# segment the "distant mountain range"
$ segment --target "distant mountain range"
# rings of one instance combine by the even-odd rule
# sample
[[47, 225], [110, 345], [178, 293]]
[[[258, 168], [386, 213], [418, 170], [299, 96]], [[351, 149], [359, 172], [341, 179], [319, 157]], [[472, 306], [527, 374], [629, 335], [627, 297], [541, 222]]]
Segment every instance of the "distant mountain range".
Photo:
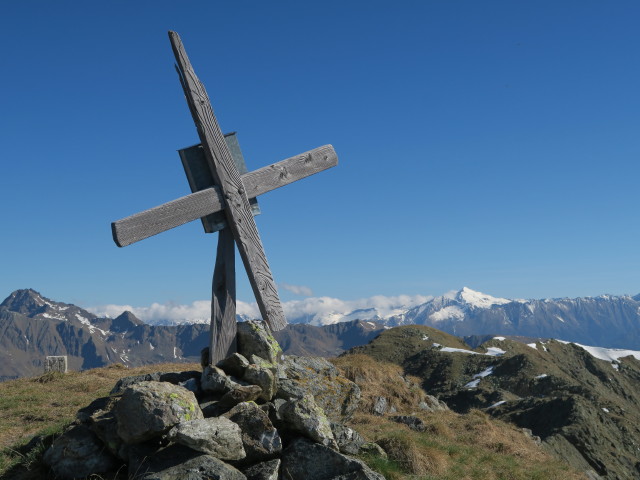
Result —
[[[437, 297], [423, 297], [429, 300], [416, 305], [382, 302], [383, 306], [349, 309], [350, 302], [341, 302], [334, 299], [313, 298], [285, 304], [285, 313], [290, 324], [307, 324], [315, 326], [324, 326], [359, 320], [378, 322], [388, 327], [416, 324], [430, 326], [457, 336], [488, 335], [524, 336], [534, 338], [554, 338], [591, 345], [607, 347], [640, 349], [640, 297], [603, 295], [598, 297], [566, 298], [530, 300], [497, 298], [466, 288]], [[337, 306], [327, 310], [327, 303]], [[240, 321], [249, 317], [245, 315], [239, 315]]]
[[[472, 345], [478, 345], [488, 335], [500, 335], [512, 338], [544, 339], [551, 338], [603, 347], [640, 350], [640, 296], [603, 296], [571, 299], [513, 300], [489, 296], [465, 287], [460, 291], [433, 298], [416, 306], [391, 305], [387, 302], [381, 307], [360, 308], [348, 311], [320, 309], [315, 313], [307, 307], [303, 316], [288, 318], [290, 325], [276, 335], [286, 353], [308, 355], [335, 356], [352, 347], [365, 344], [385, 329], [397, 326], [416, 324], [430, 326], [465, 339]], [[145, 324], [130, 312], [123, 312], [115, 318], [99, 317], [77, 306], [47, 299], [33, 290], [16, 290], [0, 304], [0, 358], [4, 360], [0, 366], [0, 380], [41, 373], [45, 355], [68, 355], [70, 369], [84, 369], [98, 367], [117, 362], [132, 366], [169, 361], [198, 361], [200, 350], [208, 343], [208, 324], [153, 325]]]
[[[53, 301], [30, 289], [16, 290], [0, 304], [0, 381], [25, 376], [34, 376], [42, 373], [45, 356], [54, 355], [68, 355], [69, 369], [78, 370], [100, 367], [113, 363], [120, 363], [130, 366], [167, 362], [199, 362], [201, 349], [208, 345], [209, 324], [147, 325], [130, 312], [124, 312], [115, 318], [99, 317], [75, 305]], [[349, 348], [366, 343], [373, 338], [384, 328], [380, 325], [370, 321], [352, 321], [321, 328], [307, 325], [291, 325], [275, 334], [286, 353], [305, 355], [334, 356]]]

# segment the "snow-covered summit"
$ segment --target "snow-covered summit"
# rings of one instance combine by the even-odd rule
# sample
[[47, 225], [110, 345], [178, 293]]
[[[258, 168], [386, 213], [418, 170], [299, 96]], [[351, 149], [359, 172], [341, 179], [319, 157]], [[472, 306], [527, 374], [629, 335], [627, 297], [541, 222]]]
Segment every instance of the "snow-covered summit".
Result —
[[473, 290], [465, 286], [456, 295], [456, 299], [476, 308], [489, 308], [493, 305], [500, 305], [509, 303], [513, 301], [508, 299], [495, 297], [479, 292]]

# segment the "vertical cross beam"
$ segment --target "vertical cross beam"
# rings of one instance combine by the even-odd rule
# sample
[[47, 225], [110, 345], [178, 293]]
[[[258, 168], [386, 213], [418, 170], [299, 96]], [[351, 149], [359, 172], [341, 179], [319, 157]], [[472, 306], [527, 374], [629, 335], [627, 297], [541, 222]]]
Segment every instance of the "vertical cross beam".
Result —
[[183, 89], [207, 159], [217, 184], [220, 188], [226, 203], [225, 214], [245, 267], [263, 319], [274, 331], [284, 328], [286, 322], [278, 294], [257, 229], [240, 175], [236, 169], [213, 111], [205, 89], [194, 72], [179, 36], [176, 32], [168, 32], [177, 64], [177, 69]]

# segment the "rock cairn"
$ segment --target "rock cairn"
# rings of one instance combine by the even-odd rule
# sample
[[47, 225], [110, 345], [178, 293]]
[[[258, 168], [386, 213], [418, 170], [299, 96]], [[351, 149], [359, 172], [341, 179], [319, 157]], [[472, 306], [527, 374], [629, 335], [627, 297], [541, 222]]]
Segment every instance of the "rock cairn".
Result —
[[[374, 450], [377, 445], [367, 444], [359, 434], [345, 425], [359, 404], [360, 391], [357, 385], [339, 374], [335, 367], [323, 358], [285, 356], [263, 321], [238, 322], [237, 352], [213, 366], [203, 361], [203, 371], [152, 374], [121, 378], [108, 397], [98, 399], [78, 412], [76, 422], [45, 451], [44, 461], [59, 479], [74, 479], [96, 474], [104, 477], [119, 471], [119, 478], [150, 480], [188, 479], [253, 480], [384, 480], [383, 476], [371, 470], [361, 460], [348, 456]], [[206, 348], [201, 358], [208, 359]]]

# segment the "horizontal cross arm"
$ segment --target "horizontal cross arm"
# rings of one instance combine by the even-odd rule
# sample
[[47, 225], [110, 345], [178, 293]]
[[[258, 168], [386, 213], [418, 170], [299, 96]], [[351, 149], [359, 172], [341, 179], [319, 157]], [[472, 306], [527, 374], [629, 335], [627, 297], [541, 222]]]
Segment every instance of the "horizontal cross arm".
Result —
[[[117, 246], [123, 247], [197, 219], [224, 210], [225, 204], [220, 189], [214, 186], [133, 215], [112, 223], [113, 239]], [[326, 145], [242, 175], [241, 180], [250, 199], [337, 165], [337, 155], [331, 145]]]

